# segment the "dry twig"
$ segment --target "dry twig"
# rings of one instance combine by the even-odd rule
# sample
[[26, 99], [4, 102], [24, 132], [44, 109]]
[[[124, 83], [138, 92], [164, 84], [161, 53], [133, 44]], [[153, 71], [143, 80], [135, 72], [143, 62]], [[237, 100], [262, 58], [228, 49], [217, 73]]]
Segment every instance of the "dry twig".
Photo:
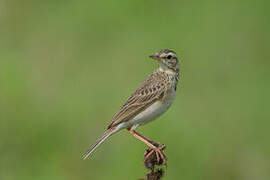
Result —
[[[164, 164], [163, 160], [160, 158], [158, 158], [151, 148], [147, 148], [144, 153], [144, 163], [145, 167], [151, 171], [151, 172], [146, 174], [146, 179], [138, 179], [141, 180], [161, 180], [161, 178], [164, 174], [164, 170], [159, 166], [165, 165], [167, 169], [167, 164]], [[163, 150], [165, 149], [165, 145], [162, 145], [161, 148]], [[156, 145], [159, 146], [159, 145], [160, 144]]]

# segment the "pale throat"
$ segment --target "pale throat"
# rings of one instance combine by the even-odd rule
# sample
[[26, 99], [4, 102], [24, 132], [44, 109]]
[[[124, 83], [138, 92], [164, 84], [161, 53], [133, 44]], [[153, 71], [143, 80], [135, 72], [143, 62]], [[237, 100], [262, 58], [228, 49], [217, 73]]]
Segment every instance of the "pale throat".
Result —
[[170, 75], [176, 76], [178, 73], [173, 70], [168, 68], [167, 66], [163, 65], [159, 65], [159, 66], [158, 70], [162, 72], [164, 72]]

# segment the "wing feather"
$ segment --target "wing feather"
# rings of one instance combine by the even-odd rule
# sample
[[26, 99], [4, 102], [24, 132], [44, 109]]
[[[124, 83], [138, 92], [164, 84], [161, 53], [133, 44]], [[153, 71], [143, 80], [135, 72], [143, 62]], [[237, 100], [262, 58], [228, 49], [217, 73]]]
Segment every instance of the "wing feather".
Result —
[[154, 72], [147, 77], [135, 91], [121, 108], [117, 114], [116, 114], [111, 122], [108, 126], [108, 130], [109, 129], [123, 122], [125, 122], [131, 119], [137, 115], [148, 107], [155, 102], [161, 99], [166, 91], [166, 78], [163, 74]]

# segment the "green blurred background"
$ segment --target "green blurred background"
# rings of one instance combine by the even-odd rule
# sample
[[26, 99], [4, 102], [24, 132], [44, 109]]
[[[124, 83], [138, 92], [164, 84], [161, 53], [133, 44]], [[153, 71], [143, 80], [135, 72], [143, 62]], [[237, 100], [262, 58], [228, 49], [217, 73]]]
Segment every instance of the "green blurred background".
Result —
[[269, 1], [238, 0], [218, 1], [213, 0], [199, 1], [190, 0], [174, 1], [139, 0], [133, 1], [122, 0], [110, 1], [70, 1], [0, 0], [0, 180], [50, 180], [96, 179], [100, 180], [115, 179], [137, 179], [144, 176], [146, 172], [142, 162], [143, 151], [147, 147], [123, 130], [101, 145], [89, 160], [84, 161], [80, 158], [85, 151], [102, 133], [114, 114], [138, 85], [157, 65], [147, 57], [161, 48], [170, 48], [177, 52], [181, 62], [181, 82], [176, 101], [170, 110], [156, 121], [137, 130], [152, 139], [166, 144], [167, 148], [165, 152], [168, 157], [168, 166], [164, 179], [206, 180], [265, 180], [270, 178], [270, 150], [269, 139], [270, 115], [269, 111], [270, 89], [270, 61], [269, 44], [270, 20]]

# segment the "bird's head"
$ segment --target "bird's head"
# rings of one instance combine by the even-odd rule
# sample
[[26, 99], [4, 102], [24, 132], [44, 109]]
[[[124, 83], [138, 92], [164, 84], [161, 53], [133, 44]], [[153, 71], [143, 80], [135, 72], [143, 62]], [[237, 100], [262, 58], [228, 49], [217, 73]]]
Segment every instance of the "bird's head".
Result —
[[153, 55], [149, 56], [151, 58], [158, 61], [159, 66], [161, 70], [166, 71], [172, 71], [176, 73], [180, 72], [179, 71], [178, 59], [176, 53], [174, 51], [167, 49], [163, 49], [161, 50], [160, 50]]

